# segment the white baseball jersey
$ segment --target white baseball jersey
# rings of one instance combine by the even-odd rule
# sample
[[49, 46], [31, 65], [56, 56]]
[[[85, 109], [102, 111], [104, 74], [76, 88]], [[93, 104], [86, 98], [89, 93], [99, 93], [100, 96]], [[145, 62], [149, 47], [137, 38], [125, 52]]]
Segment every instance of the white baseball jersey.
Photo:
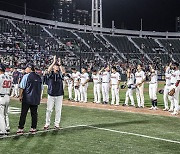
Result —
[[135, 78], [135, 77], [133, 73], [131, 73], [129, 78], [127, 80], [127, 85], [129, 85], [134, 84]]
[[80, 83], [83, 84], [88, 80], [89, 80], [89, 76], [88, 73], [84, 73], [80, 75]]
[[96, 84], [101, 83], [101, 75], [98, 74], [94, 75], [92, 73], [92, 77], [94, 84]]
[[174, 71], [171, 75], [171, 84], [175, 84], [179, 79], [180, 81], [180, 70], [178, 70]]
[[113, 85], [117, 85], [119, 83], [117, 82], [121, 80], [121, 79], [120, 75], [117, 71], [116, 73], [111, 73], [111, 84]]
[[72, 73], [72, 76], [71, 76], [75, 84], [76, 83], [77, 83], [80, 78], [80, 72], [75, 72], [77, 73]]
[[157, 83], [158, 78], [157, 71], [156, 69], [154, 73], [151, 73], [150, 78], [150, 83], [149, 81], [150, 84]]
[[141, 81], [144, 80], [146, 77], [144, 71], [140, 71], [139, 73], [138, 70], [135, 74], [136, 84], [143, 82]]
[[11, 76], [3, 74], [1, 74], [0, 77], [0, 94], [8, 94], [9, 96], [10, 92], [12, 85], [13, 78]]
[[66, 84], [71, 85], [73, 83], [72, 78], [71, 80], [71, 74], [69, 74], [70, 77], [66, 76], [65, 75], [64, 80], [68, 83]]
[[167, 68], [167, 69], [165, 73], [165, 77], [166, 85], [170, 85], [171, 83], [171, 74], [170, 70], [171, 72], [170, 68]]
[[102, 75], [102, 82], [105, 83], [109, 83], [110, 81], [110, 73], [108, 72], [103, 72]]

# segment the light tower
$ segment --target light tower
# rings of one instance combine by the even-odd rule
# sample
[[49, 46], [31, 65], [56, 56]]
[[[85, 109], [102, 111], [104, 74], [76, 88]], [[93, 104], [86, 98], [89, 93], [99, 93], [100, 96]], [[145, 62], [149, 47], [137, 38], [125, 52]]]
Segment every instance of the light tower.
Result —
[[94, 27], [98, 27], [102, 28], [102, 0], [92, 0], [92, 21], [91, 26]]

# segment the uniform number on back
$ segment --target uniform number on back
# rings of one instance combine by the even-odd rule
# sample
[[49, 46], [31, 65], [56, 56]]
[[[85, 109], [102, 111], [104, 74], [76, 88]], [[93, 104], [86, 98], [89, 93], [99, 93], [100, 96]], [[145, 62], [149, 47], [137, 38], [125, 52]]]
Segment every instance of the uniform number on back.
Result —
[[12, 83], [11, 81], [5, 80], [3, 83], [3, 88], [10, 88]]

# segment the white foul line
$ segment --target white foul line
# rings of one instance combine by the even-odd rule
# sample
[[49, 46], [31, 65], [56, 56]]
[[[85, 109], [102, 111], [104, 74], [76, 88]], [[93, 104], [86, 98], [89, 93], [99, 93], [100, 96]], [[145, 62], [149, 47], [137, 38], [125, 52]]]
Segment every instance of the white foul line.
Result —
[[[67, 130], [65, 129], [75, 128], [84, 127], [91, 128], [99, 130], [107, 131], [117, 133], [129, 135], [135, 136], [142, 137], [146, 138], [151, 139], [162, 141], [173, 143], [175, 143], [180, 144], [180, 141], [177, 141], [166, 139], [155, 137], [145, 135], [134, 133], [121, 131], [110, 129], [97, 127], [88, 125], [76, 125], [74, 126], [70, 126], [62, 128], [58, 129], [60, 130], [55, 129], [43, 130], [37, 131], [36, 134], [44, 133], [49, 132], [56, 131]], [[29, 135], [33, 135], [30, 133], [25, 133], [22, 135], [17, 135], [17, 134], [5, 136], [0, 137], [0, 139], [4, 139], [9, 138], [17, 137]]]
[[111, 129], [103, 128], [92, 126], [87, 126], [87, 127], [96, 129], [100, 130], [113, 132], [117, 133], [130, 135], [135, 136], [147, 138], [157, 140], [163, 141], [167, 142], [180, 144], [180, 141], [177, 141], [166, 139], [155, 137], [145, 135], [133, 133], [121, 131]]

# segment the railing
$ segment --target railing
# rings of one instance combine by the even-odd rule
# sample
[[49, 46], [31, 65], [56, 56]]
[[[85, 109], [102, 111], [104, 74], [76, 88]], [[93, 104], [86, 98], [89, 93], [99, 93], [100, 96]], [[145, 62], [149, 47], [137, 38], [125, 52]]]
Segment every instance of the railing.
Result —
[[13, 19], [20, 20], [24, 20], [37, 23], [48, 26], [58, 27], [62, 27], [65, 28], [81, 30], [86, 31], [90, 31], [104, 33], [122, 35], [142, 36], [146, 36], [164, 38], [180, 38], [180, 33], [172, 32], [163, 32], [147, 31], [143, 31], [125, 30], [121, 29], [103, 28], [98, 28], [85, 25], [78, 25], [67, 23], [60, 22], [49, 20], [39, 18], [28, 16], [18, 14], [5, 11], [0, 10], [0, 16]]

